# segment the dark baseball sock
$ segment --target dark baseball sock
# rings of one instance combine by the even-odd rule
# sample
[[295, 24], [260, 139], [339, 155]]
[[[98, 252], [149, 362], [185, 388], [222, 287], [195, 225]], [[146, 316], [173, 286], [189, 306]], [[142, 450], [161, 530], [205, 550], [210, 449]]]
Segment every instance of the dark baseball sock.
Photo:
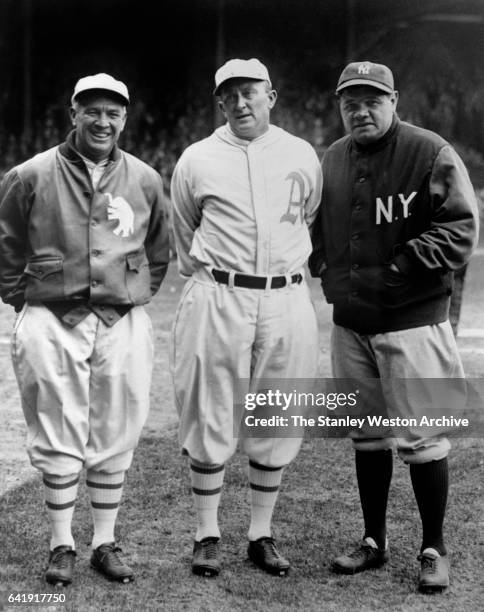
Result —
[[421, 551], [430, 547], [436, 549], [442, 556], [447, 553], [443, 539], [443, 524], [445, 513], [449, 486], [447, 457], [441, 460], [418, 464], [410, 464], [410, 470], [411, 480], [421, 518], [423, 531]]
[[391, 450], [361, 451], [355, 450], [355, 457], [356, 472], [365, 527], [365, 537], [372, 537], [379, 548], [385, 548], [386, 540], [386, 514], [388, 494], [392, 476], [393, 462]]

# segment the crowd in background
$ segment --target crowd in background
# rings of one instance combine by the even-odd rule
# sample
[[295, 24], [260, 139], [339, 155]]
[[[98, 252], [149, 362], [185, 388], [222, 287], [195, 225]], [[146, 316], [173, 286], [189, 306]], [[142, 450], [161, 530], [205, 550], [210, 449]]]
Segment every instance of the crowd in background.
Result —
[[[123, 149], [137, 156], [160, 172], [167, 185], [179, 155], [188, 145], [210, 134], [214, 127], [214, 108], [208, 95], [197, 102], [183, 105], [177, 103], [167, 110], [158, 110], [155, 104], [149, 106], [142, 100], [137, 100], [130, 106], [127, 124], [120, 143]], [[311, 142], [320, 156], [324, 150], [340, 133], [340, 126], [333, 108], [332, 94], [309, 90], [302, 95], [300, 91], [288, 89], [281, 96], [273, 114], [273, 123]], [[70, 128], [67, 108], [51, 105], [47, 109], [43, 117], [36, 117], [31, 134], [14, 134], [5, 129], [0, 132], [0, 174], [37, 153], [56, 145], [64, 139]]]
[[[210, 93], [206, 91], [203, 95], [193, 95], [180, 92], [177, 96], [173, 97], [168, 107], [146, 102], [133, 95], [134, 100], [129, 109], [128, 121], [120, 142], [123, 149], [137, 156], [157, 170], [163, 177], [165, 188], [169, 188], [171, 174], [178, 158], [188, 145], [210, 134], [214, 128], [214, 117], [222, 118], [215, 109]], [[343, 133], [332, 89], [323, 91], [313, 86], [302, 87], [294, 81], [278, 82], [279, 98], [271, 117], [273, 123], [310, 142], [320, 158], [331, 143]], [[30, 134], [24, 133], [16, 134], [8, 130], [8, 125], [0, 126], [0, 177], [9, 169], [38, 152], [45, 150], [63, 141], [71, 127], [69, 119], [67, 104], [56, 103], [48, 106], [43, 116], [36, 116]], [[454, 144], [475, 177], [474, 183], [481, 193], [484, 186], [484, 158], [479, 152], [463, 143], [452, 142], [451, 133], [446, 134], [446, 125], [452, 125], [449, 115], [450, 111], [439, 114], [444, 125], [438, 125], [435, 108], [428, 107], [428, 118], [422, 111], [422, 105], [411, 107], [406, 104], [399, 106], [402, 118], [436, 130]], [[438, 108], [445, 108], [446, 100], [436, 100]]]

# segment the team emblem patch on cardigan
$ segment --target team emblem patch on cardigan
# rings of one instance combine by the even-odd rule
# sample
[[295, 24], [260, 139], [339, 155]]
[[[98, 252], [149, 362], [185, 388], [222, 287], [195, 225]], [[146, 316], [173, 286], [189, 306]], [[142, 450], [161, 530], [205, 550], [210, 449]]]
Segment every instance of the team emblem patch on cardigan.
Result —
[[113, 234], [123, 237], [127, 237], [134, 232], [134, 213], [128, 202], [123, 198], [119, 196], [113, 198], [110, 193], [104, 193], [108, 199], [108, 206], [107, 211], [109, 220], [118, 220], [118, 225], [113, 230]]

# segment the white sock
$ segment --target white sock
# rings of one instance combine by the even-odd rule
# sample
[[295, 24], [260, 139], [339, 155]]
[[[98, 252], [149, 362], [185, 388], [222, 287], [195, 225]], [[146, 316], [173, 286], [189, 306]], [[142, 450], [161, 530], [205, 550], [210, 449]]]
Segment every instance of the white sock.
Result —
[[192, 490], [195, 508], [197, 513], [198, 524], [195, 536], [195, 541], [200, 541], [207, 537], [220, 537], [220, 532], [218, 524], [218, 511], [225, 472], [224, 465], [210, 464], [204, 464], [192, 459], [190, 461], [190, 471]]
[[103, 544], [115, 541], [114, 530], [122, 494], [125, 474], [124, 471], [113, 473], [100, 472], [88, 469], [87, 474], [86, 483], [91, 503], [91, 509], [94, 526], [94, 532], [92, 542], [92, 550]]
[[283, 467], [277, 468], [268, 467], [258, 464], [253, 461], [249, 461], [249, 481], [251, 492], [251, 520], [249, 528], [248, 537], [251, 541], [256, 540], [262, 537], [271, 537], [271, 524], [273, 511], [278, 495], [283, 471]]
[[79, 474], [73, 474], [66, 476], [60, 476], [44, 474], [43, 479], [45, 500], [51, 528], [51, 532], [50, 551], [61, 545], [70, 546], [75, 550], [75, 544], [71, 530], [72, 519], [77, 495], [79, 480]]

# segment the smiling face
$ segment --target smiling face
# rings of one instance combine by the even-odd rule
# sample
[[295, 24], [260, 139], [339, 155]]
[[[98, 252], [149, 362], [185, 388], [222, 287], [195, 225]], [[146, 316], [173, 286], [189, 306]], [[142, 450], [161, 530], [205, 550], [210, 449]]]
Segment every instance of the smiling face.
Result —
[[74, 105], [71, 109], [72, 122], [76, 130], [76, 146], [79, 152], [93, 162], [97, 163], [109, 157], [112, 149], [117, 142], [126, 122], [126, 107], [116, 98], [111, 96], [107, 93], [99, 93], [85, 96], [75, 101]]
[[221, 86], [220, 93], [219, 105], [231, 128], [235, 135], [242, 139], [253, 140], [268, 130], [270, 118], [270, 110], [274, 107], [277, 96], [276, 91], [271, 89], [266, 81], [258, 81], [251, 79], [235, 78], [229, 80]]
[[373, 87], [359, 85], [343, 89], [339, 99], [339, 106], [344, 126], [346, 130], [358, 144], [364, 145], [376, 142], [386, 133], [391, 126], [398, 99], [398, 92], [387, 94]]

